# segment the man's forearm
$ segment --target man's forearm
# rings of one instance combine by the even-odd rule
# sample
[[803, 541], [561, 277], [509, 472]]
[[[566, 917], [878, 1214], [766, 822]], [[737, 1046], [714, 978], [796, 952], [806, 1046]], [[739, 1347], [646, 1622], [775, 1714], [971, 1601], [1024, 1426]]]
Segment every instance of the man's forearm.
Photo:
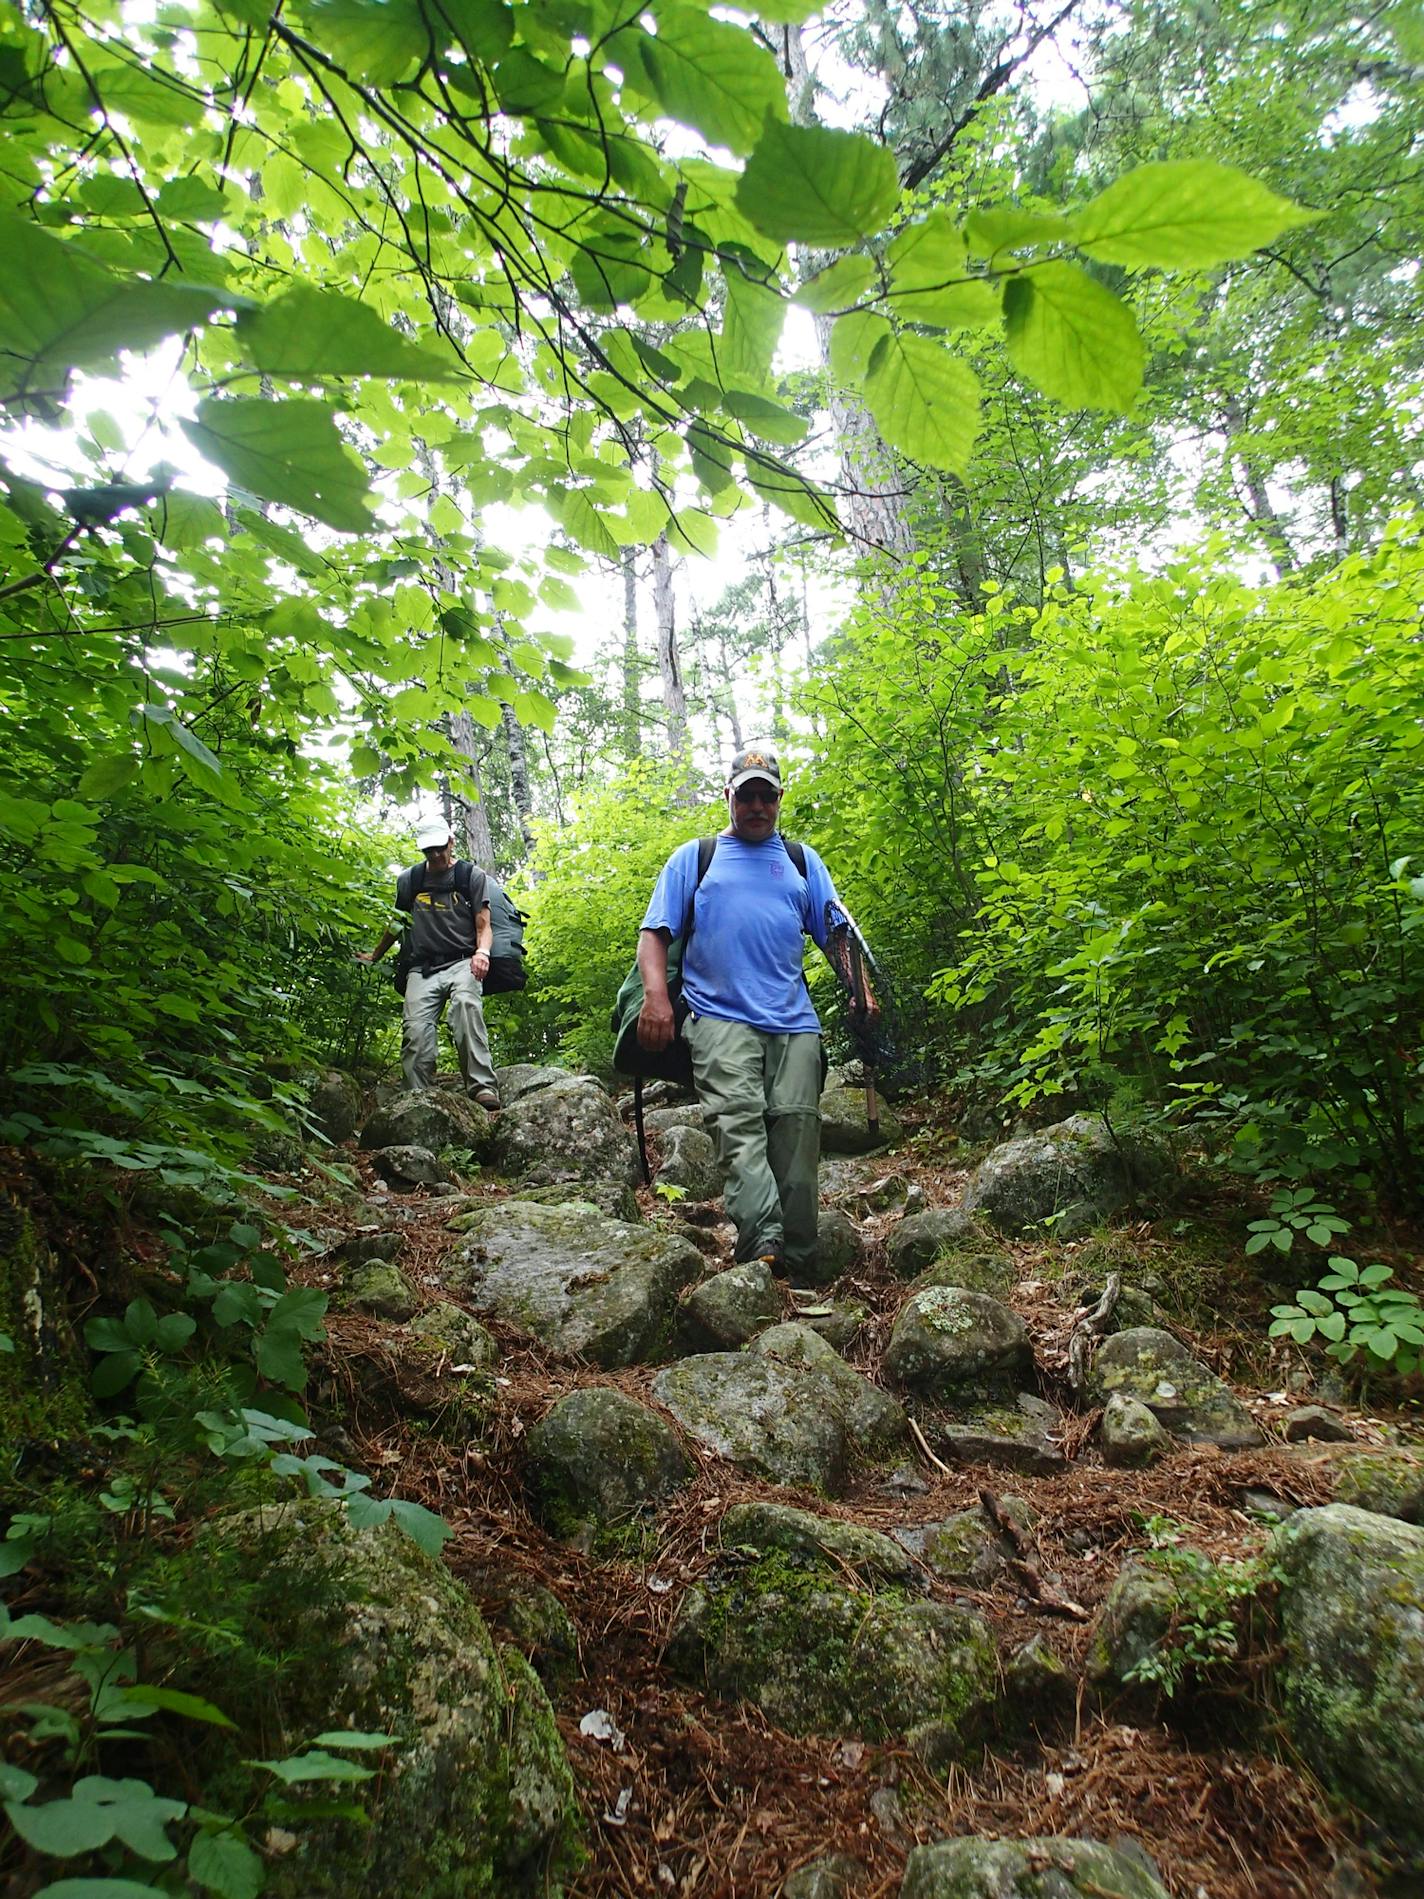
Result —
[[668, 1002], [667, 978], [667, 938], [664, 932], [646, 929], [640, 932], [637, 961], [646, 999], [655, 1002]]
[[492, 952], [492, 925], [489, 910], [486, 908], [479, 913], [476, 929], [476, 954], [484, 954], [487, 958]]
[[396, 934], [387, 929], [383, 933], [377, 945], [371, 955], [371, 962], [379, 961], [387, 952], [392, 945], [399, 940]]

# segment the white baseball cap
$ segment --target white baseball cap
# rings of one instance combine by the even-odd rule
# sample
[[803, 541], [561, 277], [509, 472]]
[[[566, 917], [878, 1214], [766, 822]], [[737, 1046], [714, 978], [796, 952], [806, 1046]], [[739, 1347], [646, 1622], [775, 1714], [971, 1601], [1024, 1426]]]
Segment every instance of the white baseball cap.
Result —
[[418, 848], [424, 851], [429, 849], [442, 848], [451, 841], [452, 834], [450, 824], [442, 818], [424, 821], [416, 831], [416, 841]]

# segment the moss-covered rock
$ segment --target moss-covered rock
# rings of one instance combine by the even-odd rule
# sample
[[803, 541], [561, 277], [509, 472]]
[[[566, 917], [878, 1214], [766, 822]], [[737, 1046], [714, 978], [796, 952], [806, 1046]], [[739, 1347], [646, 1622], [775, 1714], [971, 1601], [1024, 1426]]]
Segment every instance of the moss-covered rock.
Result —
[[1058, 1475], [1068, 1464], [1058, 1439], [1063, 1423], [1062, 1415], [1053, 1404], [1032, 1393], [1022, 1392], [996, 1403], [975, 1403], [957, 1406], [953, 1415], [941, 1418], [936, 1429], [940, 1443], [962, 1464], [979, 1464], [1040, 1476]]
[[[940, 1580], [982, 1589], [991, 1587], [1002, 1577], [1008, 1557], [1004, 1542], [980, 1508], [972, 1508], [937, 1521], [898, 1528], [894, 1538]], [[1013, 1519], [1027, 1529], [1029, 1520], [1027, 1508], [1019, 1499], [1007, 1498], [1002, 1501]]]
[[799, 1269], [808, 1284], [822, 1286], [831, 1284], [857, 1265], [863, 1253], [863, 1239], [860, 1229], [849, 1213], [838, 1207], [820, 1210], [814, 1259], [809, 1269]]
[[788, 1876], [781, 1889], [780, 1899], [848, 1899], [854, 1888], [854, 1882], [863, 1872], [863, 1868], [845, 1855], [835, 1854], [820, 1858], [797, 1869]]
[[1034, 1636], [1013, 1653], [1004, 1669], [1003, 1724], [1012, 1733], [1030, 1732], [1042, 1734], [1075, 1717], [1077, 1702], [1077, 1681], [1070, 1667], [1042, 1637]]
[[356, 1130], [359, 1121], [362, 1099], [360, 1086], [351, 1075], [335, 1068], [314, 1073], [307, 1083], [307, 1112], [311, 1121], [328, 1142], [338, 1144], [348, 1140]]
[[452, 1367], [473, 1371], [488, 1371], [498, 1362], [500, 1355], [498, 1344], [488, 1330], [462, 1308], [449, 1301], [442, 1300], [429, 1307], [412, 1320], [408, 1328], [410, 1337], [424, 1345], [431, 1352], [448, 1361]]
[[903, 1439], [908, 1429], [905, 1411], [898, 1401], [844, 1362], [831, 1344], [807, 1323], [792, 1321], [770, 1327], [753, 1340], [752, 1351], [798, 1368], [820, 1387], [824, 1404], [839, 1417], [851, 1442], [869, 1457], [879, 1457]]
[[883, 1099], [878, 1101], [878, 1129], [871, 1131], [864, 1086], [837, 1085], [833, 1083], [822, 1092], [820, 1103], [822, 1149], [827, 1153], [857, 1155], [898, 1144], [903, 1133], [900, 1123]]
[[1339, 1456], [1335, 1463], [1334, 1500], [1416, 1525], [1424, 1524], [1424, 1452], [1399, 1448], [1382, 1448]]
[[826, 1299], [793, 1306], [791, 1322], [803, 1324], [815, 1332], [840, 1354], [845, 1354], [869, 1316], [866, 1307], [858, 1302]]
[[677, 1334], [679, 1348], [690, 1353], [738, 1348], [781, 1317], [783, 1294], [769, 1266], [760, 1259], [737, 1264], [697, 1285], [683, 1301], [678, 1315]]
[[1229, 1388], [1170, 1333], [1151, 1327], [1134, 1327], [1105, 1339], [1093, 1362], [1087, 1387], [1094, 1402], [1105, 1404], [1118, 1391], [1146, 1406], [1167, 1430], [1193, 1444], [1212, 1444], [1224, 1449], [1254, 1448], [1265, 1442], [1263, 1431]]
[[684, 1600], [667, 1653], [674, 1670], [728, 1698], [749, 1700], [788, 1732], [856, 1735], [868, 1740], [900, 1739], [929, 1724], [967, 1746], [982, 1728], [998, 1687], [993, 1641], [979, 1617], [947, 1606], [918, 1599], [890, 1582], [855, 1588], [841, 1566], [772, 1551], [752, 1563], [727, 1564], [709, 1573]]
[[437, 1152], [449, 1148], [473, 1153], [478, 1160], [486, 1159], [493, 1150], [493, 1123], [486, 1111], [457, 1091], [440, 1089], [400, 1093], [377, 1108], [361, 1130], [359, 1145], [370, 1151], [411, 1145]]
[[374, 1260], [353, 1269], [345, 1278], [337, 1300], [339, 1308], [362, 1312], [398, 1322], [410, 1319], [418, 1309], [417, 1296], [410, 1282], [399, 1268], [389, 1262]]
[[459, 1219], [466, 1240], [445, 1261], [446, 1279], [477, 1311], [495, 1314], [561, 1351], [579, 1354], [606, 1368], [655, 1359], [667, 1352], [678, 1292], [702, 1272], [701, 1255], [686, 1242], [654, 1226], [617, 1221], [586, 1204], [543, 1205], [519, 1199], [469, 1213]]
[[558, 1066], [517, 1063], [496, 1068], [496, 1080], [501, 1101], [507, 1107], [528, 1095], [547, 1087], [567, 1084], [575, 1079], [574, 1072]]
[[1286, 1717], [1296, 1745], [1326, 1782], [1415, 1849], [1424, 1844], [1424, 1528], [1343, 1504], [1299, 1511], [1274, 1534], [1273, 1554], [1284, 1575], [1279, 1600], [1285, 1655], [1282, 1678]]
[[1152, 1411], [1141, 1401], [1122, 1391], [1116, 1391], [1106, 1400], [1099, 1428], [1099, 1439], [1104, 1461], [1109, 1466], [1123, 1468], [1146, 1468], [1171, 1452], [1172, 1439]]
[[869, 1581], [878, 1579], [913, 1588], [916, 1570], [905, 1551], [891, 1539], [855, 1523], [765, 1501], [734, 1505], [722, 1518], [721, 1539], [724, 1547], [752, 1548], [761, 1553], [780, 1552], [822, 1565], [830, 1558]]
[[660, 1415], [614, 1388], [590, 1387], [569, 1393], [558, 1401], [529, 1434], [526, 1447], [525, 1480], [538, 1516], [558, 1534], [569, 1535], [590, 1524], [599, 1532], [653, 1509], [693, 1476], [693, 1466], [674, 1431]]
[[478, 1566], [465, 1577], [483, 1612], [528, 1660], [552, 1697], [567, 1691], [577, 1673], [579, 1664], [579, 1638], [576, 1626], [560, 1599], [548, 1588], [503, 1563]]
[[1135, 1687], [1134, 1671], [1158, 1655], [1170, 1630], [1178, 1601], [1178, 1592], [1170, 1576], [1130, 1559], [1117, 1575], [1098, 1614], [1087, 1659], [1088, 1680], [1108, 1694]]
[[432, 1149], [417, 1145], [395, 1145], [374, 1150], [371, 1157], [373, 1168], [380, 1178], [397, 1191], [404, 1192], [420, 1187], [444, 1186], [451, 1180], [450, 1170]]
[[1015, 1235], [1055, 1219], [1055, 1234], [1063, 1239], [1065, 1223], [1071, 1221], [1075, 1235], [1127, 1208], [1141, 1193], [1161, 1187], [1170, 1167], [1164, 1148], [1146, 1139], [1115, 1136], [1101, 1116], [1080, 1114], [1033, 1134], [1027, 1134], [996, 1147], [976, 1169], [962, 1200], [965, 1212], [978, 1213], [999, 1231]]
[[834, 1496], [844, 1486], [850, 1445], [841, 1412], [826, 1405], [826, 1381], [805, 1369], [754, 1353], [706, 1354], [687, 1358], [657, 1373], [653, 1392], [689, 1433], [714, 1454], [773, 1483], [806, 1486]]
[[[338, 1508], [311, 1502], [218, 1522], [199, 1539], [229, 1563], [235, 1553], [246, 1568], [236, 1597], [251, 1624], [246, 1639], [287, 1660], [263, 1730], [231, 1744], [247, 1755], [293, 1750], [318, 1732], [348, 1727], [397, 1737], [381, 1772], [362, 1793], [370, 1823], [286, 1820], [297, 1845], [268, 1866], [266, 1891], [276, 1899], [344, 1899], [353, 1892], [401, 1893], [411, 1899], [456, 1899], [554, 1890], [578, 1857], [579, 1826], [572, 1778], [545, 1691], [519, 1654], [497, 1650], [469, 1596], [439, 1561], [426, 1556], [392, 1524], [357, 1533]], [[223, 1736], [203, 1730], [196, 1741], [211, 1751], [230, 1747]], [[260, 1711], [235, 1704], [229, 1711], [242, 1722], [261, 1719]]]
[[615, 1188], [630, 1192], [641, 1175], [636, 1143], [623, 1124], [608, 1093], [589, 1076], [573, 1076], [523, 1095], [508, 1105], [495, 1120], [495, 1158], [500, 1170], [530, 1186], [571, 1186], [588, 1190], [590, 1198], [602, 1198], [591, 1188]]
[[1111, 1847], [1088, 1839], [1038, 1838], [1019, 1840], [985, 1840], [963, 1837], [914, 1848], [908, 1856], [899, 1899], [1106, 1899], [1170, 1899], [1151, 1859], [1133, 1844], [1121, 1843]]
[[994, 1244], [984, 1228], [960, 1209], [932, 1208], [908, 1216], [891, 1229], [886, 1242], [888, 1262], [899, 1277], [911, 1280], [935, 1267], [941, 1274], [934, 1281], [921, 1283], [955, 1284], [996, 1296], [1007, 1294], [1014, 1281], [1013, 1264], [1001, 1246]]
[[1031, 1370], [1032, 1358], [1026, 1327], [1016, 1313], [991, 1296], [956, 1286], [932, 1286], [910, 1295], [896, 1319], [884, 1359], [885, 1374], [896, 1383], [930, 1395], [951, 1398], [963, 1392], [992, 1392]]
[[711, 1138], [702, 1129], [692, 1126], [674, 1126], [666, 1131], [663, 1138], [663, 1157], [657, 1173], [657, 1184], [680, 1187], [688, 1201], [702, 1202], [716, 1198], [722, 1191], [723, 1179]]

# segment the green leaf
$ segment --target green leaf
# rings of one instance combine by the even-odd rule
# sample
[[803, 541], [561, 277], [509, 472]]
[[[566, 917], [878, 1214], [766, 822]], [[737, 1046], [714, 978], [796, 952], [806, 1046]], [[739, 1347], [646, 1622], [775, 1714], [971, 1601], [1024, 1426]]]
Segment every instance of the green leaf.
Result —
[[792, 301], [816, 314], [823, 314], [855, 304], [869, 290], [875, 279], [875, 266], [871, 259], [863, 255], [842, 257], [792, 292]]
[[841, 383], [849, 385], [860, 385], [868, 373], [872, 356], [881, 343], [892, 335], [892, 327], [887, 317], [871, 311], [854, 311], [837, 319], [832, 330], [828, 354], [831, 371]]
[[80, 797], [97, 802], [106, 799], [133, 781], [139, 772], [141, 761], [131, 753], [114, 753], [97, 760], [81, 776], [77, 789]]
[[885, 338], [876, 348], [864, 387], [866, 402], [886, 443], [917, 462], [964, 475], [979, 430], [979, 382], [971, 368], [933, 339], [904, 333]]
[[[124, 279], [85, 258], [75, 245], [52, 236], [31, 220], [0, 211], [0, 253], [6, 260], [0, 279], [0, 359], [16, 356], [50, 377], [67, 368], [104, 363], [122, 349], [141, 351], [169, 335], [193, 328], [234, 299], [220, 289], [166, 282], [152, 283]], [[0, 369], [0, 396], [21, 383], [12, 364]]]
[[652, 95], [667, 116], [700, 132], [707, 141], [744, 157], [756, 144], [767, 116], [785, 116], [785, 85], [775, 60], [746, 30], [709, 17], [686, 6], [671, 4], [657, 8], [657, 35], [620, 33], [611, 44], [620, 61], [632, 55], [638, 61]]
[[770, 118], [737, 184], [736, 201], [744, 216], [760, 230], [780, 242], [796, 241], [826, 246], [848, 244], [883, 229], [899, 200], [899, 182], [894, 157], [888, 147], [855, 133], [789, 124]]
[[1073, 218], [1073, 235], [1079, 250], [1100, 261], [1128, 266], [1205, 267], [1243, 257], [1289, 230], [1315, 220], [1317, 213], [1301, 209], [1238, 169], [1209, 160], [1183, 159], [1144, 164], [1117, 180]]
[[1010, 360], [1023, 377], [1047, 395], [1069, 407], [1085, 407], [1124, 412], [1130, 409], [1142, 383], [1144, 349], [1132, 313], [1113, 294], [1074, 264], [1052, 262], [1012, 279], [1005, 288], [1006, 343]]
[[250, 1761], [249, 1765], [264, 1768], [287, 1786], [314, 1782], [358, 1782], [373, 1778], [374, 1770], [343, 1760], [317, 1748], [286, 1759]]
[[198, 1833], [190, 1846], [187, 1859], [187, 1874], [194, 1882], [224, 1899], [257, 1899], [264, 1883], [264, 1867], [260, 1856], [239, 1833], [233, 1830]]
[[375, 1499], [364, 1496], [355, 1496], [346, 1505], [348, 1518], [355, 1528], [373, 1527], [387, 1520], [393, 1521], [428, 1555], [437, 1556], [452, 1532], [442, 1519], [422, 1506], [405, 1499]]
[[372, 526], [365, 470], [338, 432], [332, 411], [314, 399], [208, 398], [199, 403], [197, 421], [181, 423], [185, 433], [202, 454], [225, 472], [233, 482], [255, 494], [314, 517], [343, 532], [361, 532]]
[[327, 1748], [346, 1748], [361, 1751], [373, 1751], [401, 1744], [398, 1737], [389, 1733], [337, 1729], [325, 1731], [313, 1737], [312, 1745]]
[[327, 51], [351, 78], [380, 88], [411, 77], [430, 46], [429, 35], [417, 0], [305, 0], [296, 13], [315, 43]]
[[25, 1801], [39, 1785], [37, 1777], [25, 1770], [8, 1762], [0, 1761], [0, 1796], [7, 1800]]
[[458, 364], [421, 347], [394, 331], [373, 309], [355, 299], [298, 283], [272, 302], [239, 315], [236, 333], [254, 367], [269, 376], [307, 381], [329, 376], [405, 377], [448, 382], [463, 379]]
[[159, 1710], [183, 1715], [187, 1718], [223, 1728], [234, 1729], [236, 1725], [223, 1711], [207, 1700], [189, 1693], [148, 1684], [125, 1686], [124, 1694], [127, 1701]]
[[163, 1891], [150, 1885], [122, 1878], [84, 1877], [62, 1880], [45, 1885], [35, 1893], [34, 1899], [170, 1899]]
[[890, 281], [889, 299], [896, 314], [902, 319], [945, 328], [983, 326], [998, 323], [1001, 314], [999, 296], [986, 279], [970, 277], [964, 237], [945, 212], [935, 212], [899, 233], [886, 252]]
[[721, 333], [717, 343], [717, 369], [724, 384], [735, 383], [754, 387], [766, 380], [785, 317], [785, 305], [778, 293], [730, 266], [725, 271], [726, 298]]
[[109, 1817], [100, 1807], [66, 1798], [32, 1807], [11, 1801], [5, 1803], [5, 1812], [18, 1836], [38, 1852], [60, 1857], [70, 1857], [96, 1850], [114, 1837], [114, 1827]]
[[1007, 207], [971, 212], [965, 222], [965, 239], [969, 253], [991, 259], [1001, 251], [1035, 247], [1071, 235], [1072, 228], [1068, 219], [1061, 214], [1036, 212]]

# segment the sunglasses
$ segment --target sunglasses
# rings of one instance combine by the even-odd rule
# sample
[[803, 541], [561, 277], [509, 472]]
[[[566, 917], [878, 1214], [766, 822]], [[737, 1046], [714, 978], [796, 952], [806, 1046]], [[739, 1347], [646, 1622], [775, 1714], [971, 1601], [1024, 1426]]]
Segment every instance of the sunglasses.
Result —
[[764, 784], [751, 783], [734, 788], [733, 797], [738, 804], [762, 803], [773, 804], [779, 801], [782, 794], [780, 790], [772, 788]]

